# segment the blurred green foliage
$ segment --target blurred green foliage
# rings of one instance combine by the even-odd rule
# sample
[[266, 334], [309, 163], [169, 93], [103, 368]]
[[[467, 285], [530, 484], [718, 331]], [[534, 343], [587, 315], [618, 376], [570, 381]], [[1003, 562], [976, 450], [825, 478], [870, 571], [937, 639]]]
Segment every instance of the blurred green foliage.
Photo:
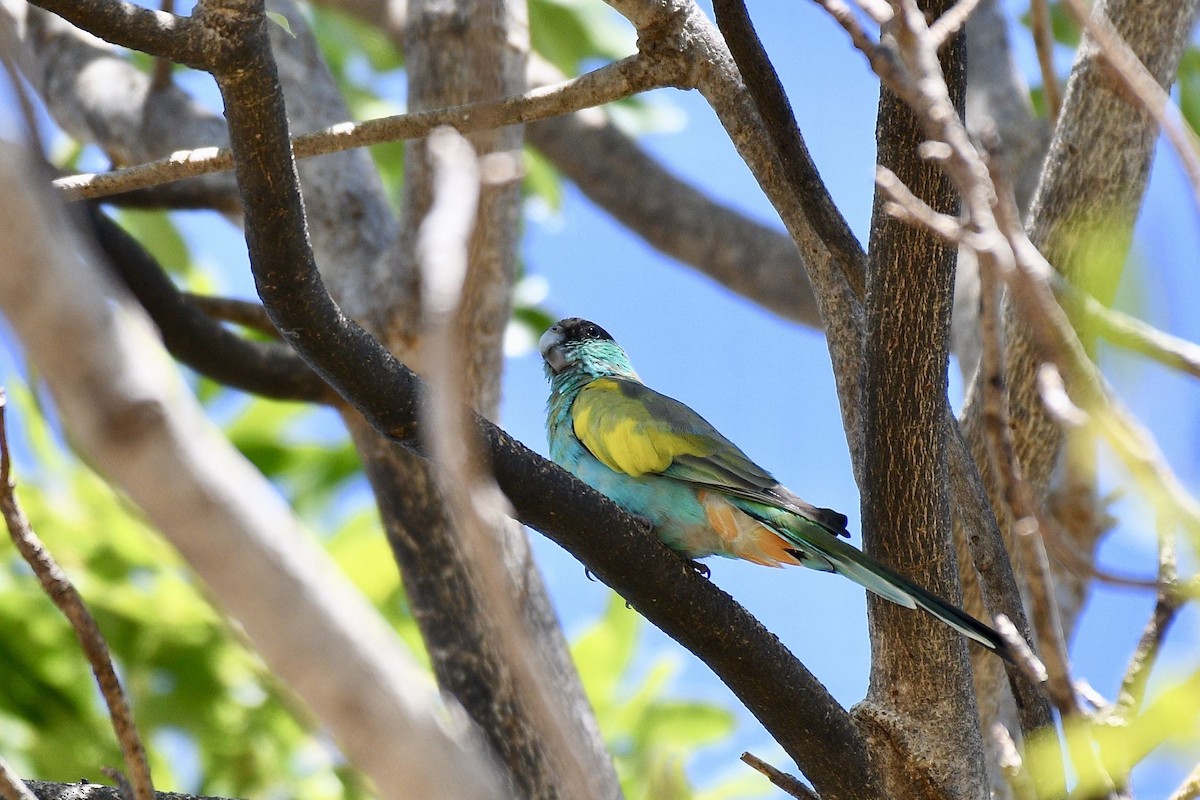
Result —
[[[9, 388], [8, 426], [19, 426], [36, 479], [17, 471], [18, 495], [33, 525], [84, 596], [109, 643], [149, 752], [158, 788], [227, 797], [368, 798], [371, 791], [246, 644], [237, 626], [214, 608], [181, 559], [121, 497], [60, 447], [28, 391], [16, 384]], [[92, 676], [72, 633], [10, 544], [0, 544], [0, 750], [22, 775], [50, 780], [107, 782], [101, 767], [121, 767], [120, 755]], [[672, 663], [658, 660], [642, 675], [633, 669], [641, 619], [615, 597], [606, 612], [577, 641], [573, 651], [630, 800], [713, 799], [760, 796], [767, 782], [747, 772], [696, 793], [682, 770], [695, 751], [728, 737], [734, 724], [731, 712], [715, 705], [669, 697]], [[364, 495], [340, 516], [330, 512], [361, 479], [348, 441], [317, 444], [303, 434], [312, 412], [295, 404], [249, 399], [226, 427], [231, 439], [309, 519], [338, 519], [322, 541], [352, 580], [385, 615], [421, 661], [427, 658], [374, 510]], [[209, 391], [209, 397], [219, 402], [226, 391]]]

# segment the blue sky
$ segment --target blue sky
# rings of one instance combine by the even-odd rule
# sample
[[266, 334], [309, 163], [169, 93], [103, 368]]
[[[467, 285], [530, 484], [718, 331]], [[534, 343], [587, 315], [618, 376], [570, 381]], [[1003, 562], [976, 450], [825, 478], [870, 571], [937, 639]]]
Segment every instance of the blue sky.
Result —
[[[657, 389], [687, 402], [787, 485], [813, 503], [847, 512], [857, 542], [859, 507], [824, 342], [819, 334], [779, 319], [648, 248], [567, 185], [561, 212], [527, 221], [522, 254], [528, 271], [549, 286], [545, 305], [560, 316], [586, 316], [604, 325], [626, 348], [643, 378]], [[865, 238], [871, 204], [877, 84], [842, 32], [814, 4], [766, 4], [752, 9], [765, 43], [788, 87], [800, 126], [834, 198], [859, 236]], [[776, 570], [715, 559], [712, 579], [750, 609], [847, 705], [865, 693], [869, 656], [863, 591], [846, 580], [798, 569]], [[1200, 250], [1196, 207], [1172, 153], [1160, 153], [1120, 300], [1125, 307], [1174, 333], [1200, 341], [1200, 322], [1189, 301], [1200, 295], [1193, 254]], [[778, 220], [700, 96], [670, 91], [657, 96], [680, 111], [681, 129], [647, 135], [642, 144], [672, 169], [736, 208], [778, 226]], [[1129, 407], [1150, 426], [1186, 487], [1197, 487], [1200, 392], [1195, 381], [1106, 350], [1103, 356], [1109, 376]], [[1147, 594], [1100, 587], [1094, 593], [1073, 651], [1078, 674], [1110, 696], [1153, 601]], [[577, 633], [604, 610], [610, 591], [585, 579], [579, 562], [534, 533], [534, 548], [568, 633]], [[547, 388], [536, 352], [508, 359], [501, 422], [516, 437], [545, 454], [543, 411]], [[186, 214], [182, 225], [198, 263], [215, 266], [222, 291], [250, 292], [243, 244], [227, 224]], [[1150, 576], [1154, 568], [1153, 517], [1131, 489], [1115, 508], [1122, 520], [1102, 551], [1103, 563], [1126, 572]], [[645, 625], [641, 664], [667, 656], [680, 666], [671, 692], [741, 708], [715, 676], [672, 641]], [[737, 755], [748, 749], [784, 768], [791, 765], [749, 714], [740, 710], [736, 737], [690, 767], [700, 785], [738, 766]], [[1188, 756], [1158, 758], [1138, 773], [1135, 787], [1143, 797], [1165, 796], [1191, 765]], [[1174, 629], [1161, 673], [1178, 675], [1193, 667], [1199, 641], [1193, 612]], [[1021, 63], [1036, 73], [1025, 30], [1017, 28]], [[1126, 486], [1124, 470], [1114, 466], [1105, 471], [1106, 489]], [[10, 341], [0, 359], [0, 383], [15, 366]], [[1071, 54], [1062, 52], [1060, 66], [1068, 68]]]

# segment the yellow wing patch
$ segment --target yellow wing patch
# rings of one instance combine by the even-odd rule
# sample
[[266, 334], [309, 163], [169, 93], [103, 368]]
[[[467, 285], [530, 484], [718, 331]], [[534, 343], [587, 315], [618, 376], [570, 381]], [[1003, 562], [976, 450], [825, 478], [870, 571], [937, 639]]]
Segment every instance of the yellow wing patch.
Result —
[[683, 455], [705, 456], [712, 447], [703, 437], [675, 429], [670, 420], [655, 418], [644, 404], [622, 391], [620, 381], [603, 377], [591, 382], [581, 389], [572, 407], [573, 429], [576, 436], [595, 457], [611, 469], [636, 477], [650, 473], [658, 473], [668, 468], [676, 457]]

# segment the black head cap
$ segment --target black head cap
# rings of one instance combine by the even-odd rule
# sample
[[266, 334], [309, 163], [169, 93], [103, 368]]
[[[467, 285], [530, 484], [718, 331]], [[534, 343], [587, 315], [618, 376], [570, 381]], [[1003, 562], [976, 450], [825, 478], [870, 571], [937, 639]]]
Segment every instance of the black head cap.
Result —
[[564, 341], [605, 340], [613, 342], [613, 337], [599, 325], [583, 318], [573, 317], [562, 320], [555, 326], [561, 331]]

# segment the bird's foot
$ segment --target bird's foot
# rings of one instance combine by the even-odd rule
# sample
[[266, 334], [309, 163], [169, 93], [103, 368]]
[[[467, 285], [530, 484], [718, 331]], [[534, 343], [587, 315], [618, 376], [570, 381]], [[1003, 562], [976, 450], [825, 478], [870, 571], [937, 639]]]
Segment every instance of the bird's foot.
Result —
[[651, 533], [654, 528], [653, 522], [647, 517], [635, 514], [632, 515], [644, 532]]

